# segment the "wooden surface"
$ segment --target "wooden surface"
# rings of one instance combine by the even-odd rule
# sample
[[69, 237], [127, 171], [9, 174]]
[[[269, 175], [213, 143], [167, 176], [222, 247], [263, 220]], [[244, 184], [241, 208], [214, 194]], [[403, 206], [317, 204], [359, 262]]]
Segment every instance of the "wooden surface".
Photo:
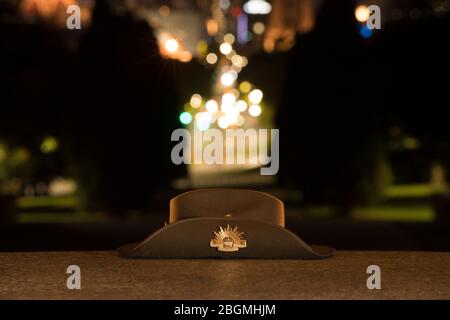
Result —
[[[329, 259], [309, 261], [281, 260], [127, 260], [117, 257], [116, 252], [45, 252], [23, 253], [0, 253], [0, 299], [450, 299], [450, 253], [409, 252], [339, 251], [335, 257]], [[381, 267], [382, 290], [368, 290], [366, 286], [367, 275], [366, 268], [373, 263]], [[68, 290], [66, 286], [66, 268], [72, 264], [80, 265], [81, 271], [81, 290]]]

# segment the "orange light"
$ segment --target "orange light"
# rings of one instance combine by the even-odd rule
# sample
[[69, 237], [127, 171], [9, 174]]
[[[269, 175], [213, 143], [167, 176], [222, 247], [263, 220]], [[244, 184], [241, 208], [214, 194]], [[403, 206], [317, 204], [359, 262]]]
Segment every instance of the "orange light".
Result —
[[206, 27], [208, 35], [212, 36], [216, 34], [217, 34], [218, 30], [219, 30], [219, 26], [216, 20], [212, 19], [209, 19], [206, 24]]
[[173, 53], [177, 51], [179, 47], [179, 44], [177, 40], [173, 38], [169, 38], [171, 39], [166, 40], [164, 44], [165, 49], [170, 53]]

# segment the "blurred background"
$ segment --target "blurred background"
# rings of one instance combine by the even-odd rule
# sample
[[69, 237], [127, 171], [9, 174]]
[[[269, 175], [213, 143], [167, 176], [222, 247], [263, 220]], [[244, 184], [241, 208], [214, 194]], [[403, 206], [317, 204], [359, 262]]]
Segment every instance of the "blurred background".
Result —
[[[450, 251], [450, 195], [448, 185], [450, 165], [450, 130], [445, 109], [448, 105], [450, 0], [333, 0], [1, 0], [0, 5], [0, 207], [0, 251], [69, 250], [113, 250], [124, 243], [141, 240], [168, 221], [169, 200], [177, 194], [197, 188], [224, 187], [248, 188], [271, 193], [286, 202], [286, 226], [308, 242], [328, 244], [339, 249]], [[229, 128], [280, 128], [280, 170], [277, 176], [261, 176], [256, 165], [173, 165], [170, 158], [172, 130], [184, 127], [188, 129]], [[66, 26], [67, 8], [74, 3], [81, 8], [81, 30], [69, 30]], [[368, 29], [369, 4], [381, 7], [381, 29]]]

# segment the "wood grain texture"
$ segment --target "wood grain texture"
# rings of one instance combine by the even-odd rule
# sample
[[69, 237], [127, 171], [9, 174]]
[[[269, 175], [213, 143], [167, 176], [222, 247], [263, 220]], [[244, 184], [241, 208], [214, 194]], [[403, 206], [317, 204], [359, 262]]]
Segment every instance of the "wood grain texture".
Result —
[[[116, 252], [44, 252], [22, 253], [0, 253], [0, 299], [450, 299], [450, 253], [420, 252], [338, 251], [335, 257], [323, 260], [132, 260], [119, 258]], [[372, 264], [380, 265], [382, 273], [382, 290], [368, 290], [366, 286], [366, 268]], [[81, 290], [67, 290], [66, 285], [66, 267], [72, 264], [81, 266]]]

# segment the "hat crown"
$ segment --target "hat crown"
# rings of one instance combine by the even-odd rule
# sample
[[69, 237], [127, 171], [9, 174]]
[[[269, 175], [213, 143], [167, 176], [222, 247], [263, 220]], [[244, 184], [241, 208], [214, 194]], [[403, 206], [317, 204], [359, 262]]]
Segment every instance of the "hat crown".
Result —
[[263, 221], [284, 227], [284, 206], [282, 201], [273, 196], [263, 192], [241, 189], [203, 189], [183, 193], [170, 201], [170, 223], [189, 218], [209, 217], [232, 218]]

